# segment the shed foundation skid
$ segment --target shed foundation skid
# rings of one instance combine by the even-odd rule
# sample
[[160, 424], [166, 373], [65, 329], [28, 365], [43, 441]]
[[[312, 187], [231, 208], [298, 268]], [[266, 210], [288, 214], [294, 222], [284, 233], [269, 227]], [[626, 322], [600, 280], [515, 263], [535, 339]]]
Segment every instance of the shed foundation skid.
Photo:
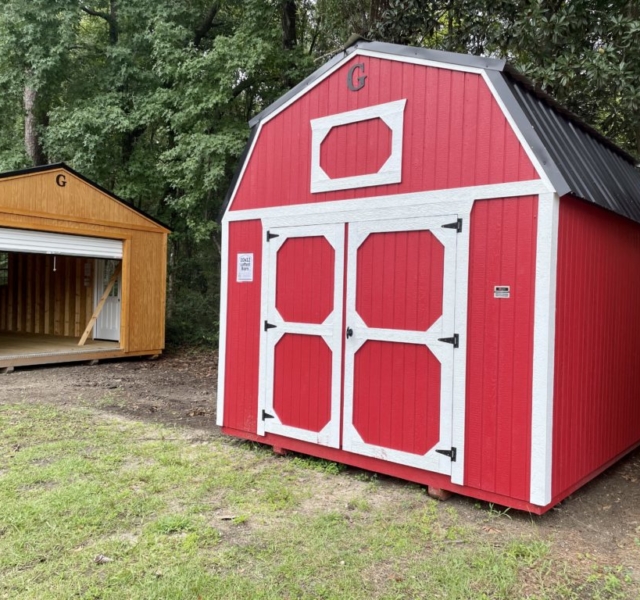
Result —
[[[218, 401], [217, 419], [224, 433], [272, 445], [277, 452], [294, 451], [417, 482], [442, 493], [453, 492], [541, 515], [640, 443], [640, 371], [634, 344], [640, 335], [640, 315], [634, 308], [640, 287], [640, 174], [630, 156], [534, 90], [532, 85], [502, 61], [377, 43], [357, 42], [251, 121], [252, 134], [222, 214], [223, 247]], [[566, 146], [577, 150], [567, 159]]]
[[0, 368], [159, 354], [164, 346], [164, 325], [167, 228], [81, 176], [65, 165], [51, 165], [17, 172], [0, 174]]

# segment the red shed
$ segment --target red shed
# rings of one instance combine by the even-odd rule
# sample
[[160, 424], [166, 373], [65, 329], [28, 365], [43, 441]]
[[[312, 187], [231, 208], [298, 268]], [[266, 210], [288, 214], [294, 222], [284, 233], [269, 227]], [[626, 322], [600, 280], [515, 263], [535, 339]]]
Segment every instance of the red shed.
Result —
[[252, 133], [223, 212], [223, 264], [218, 403], [218, 422], [227, 434], [340, 462], [535, 513], [543, 513], [640, 443], [640, 175], [631, 157], [541, 93], [503, 61], [379, 43], [360, 42], [341, 53], [251, 121]]

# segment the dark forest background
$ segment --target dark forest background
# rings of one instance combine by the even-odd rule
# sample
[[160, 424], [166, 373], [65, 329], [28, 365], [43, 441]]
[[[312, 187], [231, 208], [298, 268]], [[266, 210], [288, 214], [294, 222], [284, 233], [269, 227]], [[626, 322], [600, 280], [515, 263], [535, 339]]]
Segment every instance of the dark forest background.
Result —
[[219, 232], [215, 220], [248, 134], [247, 120], [338, 52], [353, 33], [368, 39], [507, 58], [536, 84], [631, 153], [640, 156], [640, 5], [637, 1], [567, 0], [450, 0], [446, 2], [419, 0], [174, 0], [0, 0], [0, 171], [62, 161], [158, 218], [174, 230], [169, 243], [168, 342], [187, 344], [215, 344], [217, 340], [219, 292]]

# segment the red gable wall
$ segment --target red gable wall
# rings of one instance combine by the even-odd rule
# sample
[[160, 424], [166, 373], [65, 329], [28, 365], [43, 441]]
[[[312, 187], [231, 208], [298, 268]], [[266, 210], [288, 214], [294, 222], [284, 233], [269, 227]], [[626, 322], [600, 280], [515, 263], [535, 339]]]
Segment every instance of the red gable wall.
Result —
[[[538, 175], [488, 88], [480, 75], [362, 56], [355, 56], [338, 70], [263, 126], [232, 205], [231, 210], [247, 209], [338, 200], [537, 179]], [[351, 190], [310, 194], [311, 119], [395, 101], [407, 98], [404, 121], [402, 183]], [[370, 153], [372, 161], [378, 160], [376, 153], [370, 151], [376, 147], [377, 141], [354, 136], [345, 136], [342, 155], [336, 160], [352, 162], [349, 172], [366, 171], [361, 165]], [[347, 88], [347, 73], [354, 63], [364, 63], [367, 77], [365, 87], [355, 93]], [[363, 131], [378, 131], [374, 126]]]

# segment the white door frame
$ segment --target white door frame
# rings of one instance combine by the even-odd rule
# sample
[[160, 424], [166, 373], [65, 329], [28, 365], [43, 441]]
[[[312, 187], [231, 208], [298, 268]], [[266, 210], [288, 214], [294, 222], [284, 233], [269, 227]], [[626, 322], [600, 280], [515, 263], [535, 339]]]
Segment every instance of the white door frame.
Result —
[[[119, 312], [118, 319], [118, 339], [114, 340], [108, 337], [100, 336], [99, 328], [100, 320], [104, 313], [104, 308], [106, 307], [106, 303], [96, 321], [93, 330], [93, 339], [104, 339], [110, 341], [115, 341], [121, 344], [122, 336], [122, 273], [119, 274], [118, 281], [118, 296], [117, 296]], [[93, 309], [95, 310], [104, 292], [104, 266], [107, 259], [95, 259], [94, 264], [95, 273], [94, 290], [94, 298]], [[107, 302], [110, 300], [107, 297]]]
[[[342, 201], [314, 206], [305, 205], [252, 211], [251, 218], [262, 217], [263, 233], [275, 227], [293, 227], [326, 224], [338, 224], [395, 219], [410, 219], [457, 214], [462, 221], [461, 231], [457, 235], [455, 305], [455, 331], [459, 336], [459, 347], [455, 349], [453, 361], [453, 389], [451, 443], [456, 449], [456, 461], [451, 463], [451, 482], [457, 484], [464, 485], [465, 437], [467, 317], [469, 253], [470, 215], [475, 198], [472, 193], [460, 193], [457, 199], [454, 191], [447, 190], [439, 193], [417, 193], [372, 199], [369, 211], [358, 205], [365, 201]], [[266, 341], [263, 336], [260, 354], [259, 381], [266, 381]], [[263, 252], [263, 264], [262, 307], [266, 306], [266, 292], [268, 276], [267, 258]], [[264, 424], [261, 418], [262, 411], [265, 407], [264, 396], [259, 395], [257, 435], [265, 435]], [[507, 192], [506, 185], [497, 186], [500, 192]], [[218, 417], [222, 421], [224, 407]], [[311, 213], [312, 209], [317, 209], [318, 213]]]
[[[263, 274], [261, 322], [276, 326], [262, 331], [261, 361], [264, 365], [263, 375], [260, 379], [258, 426], [259, 436], [268, 432], [336, 448], [340, 446], [342, 343], [342, 315], [344, 268], [344, 224], [307, 225], [291, 227], [279, 227], [273, 222], [268, 230], [272, 239], [263, 242]], [[321, 336], [332, 353], [331, 414], [329, 422], [319, 433], [286, 425], [281, 422], [273, 405], [275, 346], [286, 333]], [[289, 238], [323, 236], [333, 248], [335, 255], [333, 309], [322, 324], [294, 323], [285, 321], [276, 308], [277, 253]], [[264, 411], [269, 414], [271, 418], [264, 418]]]
[[[453, 462], [450, 458], [441, 454], [436, 450], [450, 450], [452, 446], [453, 378], [454, 357], [458, 349], [452, 344], [440, 340], [457, 334], [455, 326], [456, 254], [458, 233], [456, 229], [442, 226], [457, 223], [458, 214], [449, 215], [353, 222], [349, 226], [346, 308], [346, 324], [354, 333], [345, 344], [343, 449], [355, 453], [444, 474], [450, 474]], [[355, 356], [359, 349], [369, 340], [373, 340], [425, 345], [438, 361], [441, 369], [439, 438], [436, 444], [423, 456], [365, 442], [353, 423]], [[429, 230], [444, 247], [443, 286], [443, 313], [426, 331], [410, 331], [395, 329], [382, 329], [368, 326], [357, 312], [356, 299], [359, 248], [371, 234], [389, 232], [422, 231]]]

